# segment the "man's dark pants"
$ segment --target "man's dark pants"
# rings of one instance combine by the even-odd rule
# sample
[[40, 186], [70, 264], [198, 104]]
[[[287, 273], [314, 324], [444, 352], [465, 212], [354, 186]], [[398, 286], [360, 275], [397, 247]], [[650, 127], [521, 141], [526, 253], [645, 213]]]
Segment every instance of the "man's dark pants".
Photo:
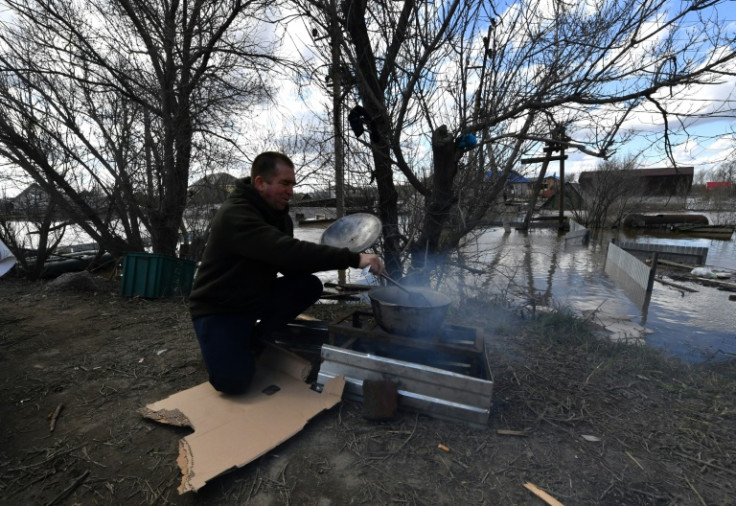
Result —
[[318, 300], [323, 288], [321, 281], [314, 274], [282, 276], [276, 279], [269, 294], [265, 294], [264, 302], [260, 310], [252, 314], [220, 314], [198, 317], [193, 320], [195, 330], [209, 376], [209, 380], [215, 389], [227, 394], [237, 394], [244, 393], [250, 384], [255, 370], [253, 351], [257, 335], [266, 338], [273, 332], [283, 328], [298, 315]]

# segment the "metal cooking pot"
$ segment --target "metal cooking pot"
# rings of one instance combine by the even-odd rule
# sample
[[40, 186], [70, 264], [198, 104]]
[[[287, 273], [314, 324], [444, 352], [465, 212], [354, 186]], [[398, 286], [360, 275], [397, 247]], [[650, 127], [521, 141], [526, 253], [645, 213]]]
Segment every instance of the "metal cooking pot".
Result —
[[433, 290], [425, 288], [407, 288], [409, 294], [394, 285], [372, 289], [368, 293], [375, 318], [383, 329], [389, 332], [405, 336], [430, 336], [438, 330], [444, 321], [451, 300], [446, 296]]

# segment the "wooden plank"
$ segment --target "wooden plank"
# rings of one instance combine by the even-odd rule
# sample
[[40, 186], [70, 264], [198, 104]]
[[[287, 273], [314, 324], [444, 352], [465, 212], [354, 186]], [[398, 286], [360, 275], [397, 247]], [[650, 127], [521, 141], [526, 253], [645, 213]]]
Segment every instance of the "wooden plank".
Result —
[[531, 492], [551, 506], [563, 506], [563, 504], [559, 501], [546, 492], [530, 482], [524, 483], [524, 487], [531, 491]]
[[[699, 265], [694, 265], [684, 264], [664, 259], [657, 259], [657, 264], [669, 267], [673, 267], [682, 269], [690, 271]], [[647, 259], [644, 263], [651, 264], [651, 259]]]
[[344, 300], [353, 301], [357, 302], [360, 301], [360, 297], [354, 295], [348, 294], [339, 294], [323, 293], [320, 297], [320, 299], [327, 300]]
[[334, 288], [338, 290], [366, 291], [376, 287], [374, 286], [358, 284], [343, 284], [331, 282], [327, 282], [323, 285], [329, 288]]
[[568, 159], [568, 155], [555, 155], [557, 156], [534, 157], [532, 158], [522, 159], [521, 162], [523, 164], [541, 163], [551, 161], [559, 161]]
[[727, 282], [715, 279], [705, 278], [688, 274], [678, 274], [670, 276], [674, 279], [679, 280], [686, 280], [699, 283], [703, 285], [708, 286], [714, 287], [728, 291], [736, 291], [736, 283]]

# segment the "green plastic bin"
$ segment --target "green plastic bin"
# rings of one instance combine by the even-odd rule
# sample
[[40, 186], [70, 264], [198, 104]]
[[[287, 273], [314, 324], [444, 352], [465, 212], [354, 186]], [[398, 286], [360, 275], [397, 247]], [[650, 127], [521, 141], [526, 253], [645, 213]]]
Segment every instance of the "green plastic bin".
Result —
[[155, 298], [179, 295], [188, 296], [191, 290], [196, 265], [194, 261], [181, 259], [167, 255], [136, 252], [127, 253], [123, 262], [123, 270], [121, 286], [121, 295], [129, 297], [138, 296], [146, 298]]

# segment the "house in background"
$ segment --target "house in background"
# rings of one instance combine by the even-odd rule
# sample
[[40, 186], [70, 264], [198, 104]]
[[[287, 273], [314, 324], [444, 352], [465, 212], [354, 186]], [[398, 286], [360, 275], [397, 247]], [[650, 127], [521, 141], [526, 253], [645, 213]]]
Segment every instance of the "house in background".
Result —
[[[563, 209], [568, 210], [578, 210], [583, 208], [584, 204], [583, 198], [580, 191], [578, 182], [566, 181], [564, 185], [564, 191], [563, 195], [564, 199], [563, 204]], [[558, 210], [560, 206], [560, 193], [557, 185], [555, 185], [548, 196], [541, 199], [541, 204], [539, 204], [539, 209], [548, 211]]]
[[[505, 202], [516, 201], [525, 201], [529, 200], [532, 188], [531, 181], [516, 171], [510, 171], [503, 190], [503, 198]], [[486, 180], [491, 181], [496, 177], [492, 172], [488, 171], [486, 174]]]
[[215, 173], [203, 177], [190, 185], [188, 189], [188, 206], [214, 206], [218, 207], [224, 201], [235, 186], [235, 182], [238, 178], [227, 173]]
[[40, 216], [46, 213], [50, 204], [50, 200], [48, 194], [36, 183], [32, 183], [19, 194], [5, 203], [5, 210], [9, 216], [12, 216], [17, 218], [22, 217]]
[[706, 189], [709, 191], [727, 190], [732, 188], [733, 184], [728, 181], [723, 182], [706, 182]]
[[506, 184], [507, 191], [503, 192], [505, 196], [504, 201], [525, 201], [529, 199], [532, 189], [532, 184], [530, 180], [515, 171], [511, 171]]
[[543, 178], [540, 190], [539, 196], [543, 198], [549, 198], [554, 194], [558, 192], [560, 181], [559, 177], [555, 174], [553, 174]]
[[[629, 170], [613, 171], [617, 174], [628, 179], [636, 181], [636, 185], [641, 191], [642, 195], [650, 197], [685, 197], [689, 194], [692, 187], [694, 171], [694, 167], [676, 167], [672, 168], [637, 169]], [[601, 182], [605, 183], [612, 171], [587, 171], [580, 174], [578, 181], [583, 191], [596, 186]], [[611, 177], [610, 181], [618, 180]]]

